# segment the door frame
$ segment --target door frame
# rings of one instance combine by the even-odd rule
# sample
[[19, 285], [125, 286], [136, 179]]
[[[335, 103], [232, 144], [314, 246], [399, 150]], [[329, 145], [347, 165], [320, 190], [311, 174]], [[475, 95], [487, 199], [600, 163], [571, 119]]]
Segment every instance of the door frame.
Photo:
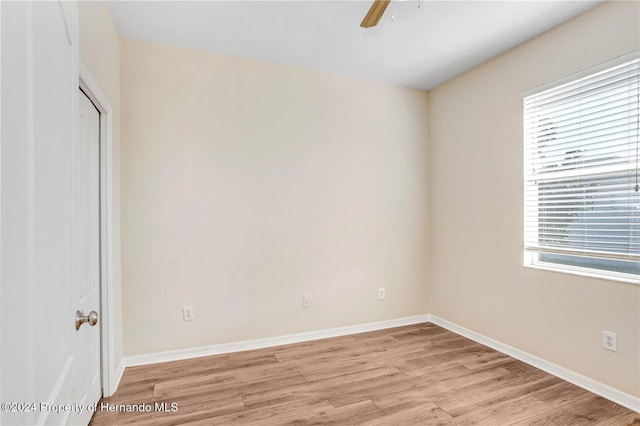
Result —
[[80, 62], [79, 67], [79, 87], [88, 97], [99, 111], [100, 117], [100, 276], [100, 305], [101, 381], [103, 397], [111, 396], [115, 392], [120, 378], [118, 372], [115, 357], [114, 330], [114, 309], [113, 260], [114, 254], [113, 235], [112, 156], [113, 110], [108, 100], [85, 66]]

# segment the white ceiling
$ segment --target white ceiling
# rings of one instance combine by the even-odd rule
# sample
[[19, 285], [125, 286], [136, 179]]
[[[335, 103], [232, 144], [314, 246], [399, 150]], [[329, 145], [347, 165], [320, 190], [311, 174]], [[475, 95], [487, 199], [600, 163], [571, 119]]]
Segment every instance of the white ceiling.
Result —
[[359, 25], [370, 5], [371, 1], [109, 1], [119, 36], [205, 50], [348, 75], [422, 89], [430, 89], [598, 5], [601, 1], [392, 1], [378, 27], [363, 29]]

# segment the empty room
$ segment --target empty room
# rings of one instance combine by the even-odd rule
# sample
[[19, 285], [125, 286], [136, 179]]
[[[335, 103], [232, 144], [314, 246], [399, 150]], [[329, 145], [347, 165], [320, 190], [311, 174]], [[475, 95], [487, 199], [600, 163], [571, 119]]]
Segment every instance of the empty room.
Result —
[[0, 2], [0, 425], [179, 425], [640, 425], [640, 1], [455, 1], [419, 0], [99, 1]]

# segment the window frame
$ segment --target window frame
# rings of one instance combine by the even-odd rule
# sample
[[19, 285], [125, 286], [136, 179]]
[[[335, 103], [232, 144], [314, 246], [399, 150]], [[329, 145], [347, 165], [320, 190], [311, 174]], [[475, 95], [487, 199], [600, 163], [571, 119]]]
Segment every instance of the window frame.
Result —
[[[523, 148], [523, 248], [524, 255], [523, 262], [524, 267], [601, 279], [640, 285], [640, 274], [612, 271], [600, 269], [539, 260], [541, 255], [553, 253], [553, 250], [546, 249], [537, 251], [527, 247], [528, 220], [526, 215], [533, 209], [527, 206], [527, 202], [532, 201], [531, 198], [527, 198], [527, 179], [526, 166], [528, 162], [528, 153], [525, 148], [527, 144], [526, 114], [524, 106], [525, 98], [580, 80], [640, 58], [640, 50], [637, 50], [598, 65], [550, 82], [541, 85], [521, 93], [522, 106]], [[598, 256], [581, 256], [577, 254], [567, 254], [559, 250], [559, 255], [575, 256], [583, 259], [598, 258]], [[553, 174], [544, 177], [544, 181], [553, 182], [554, 178]], [[580, 175], [576, 173], [572, 176]]]

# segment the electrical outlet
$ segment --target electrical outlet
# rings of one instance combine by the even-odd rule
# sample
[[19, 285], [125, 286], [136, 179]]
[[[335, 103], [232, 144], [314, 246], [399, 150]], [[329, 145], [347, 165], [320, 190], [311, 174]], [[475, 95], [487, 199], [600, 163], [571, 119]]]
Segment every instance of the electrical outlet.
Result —
[[385, 288], [379, 288], [378, 293], [378, 299], [383, 300], [381, 299], [385, 299], [386, 295], [386, 293]]
[[611, 332], [605, 331], [602, 332], [603, 344], [602, 342], [603, 348], [613, 351], [617, 351], [617, 338], [616, 334]]
[[303, 298], [303, 308], [309, 308], [310, 306], [311, 301], [310, 300], [311, 296], [309, 295], [304, 295]]
[[186, 321], [192, 321], [195, 319], [194, 308], [190, 306], [186, 307], [183, 307], [183, 320]]

